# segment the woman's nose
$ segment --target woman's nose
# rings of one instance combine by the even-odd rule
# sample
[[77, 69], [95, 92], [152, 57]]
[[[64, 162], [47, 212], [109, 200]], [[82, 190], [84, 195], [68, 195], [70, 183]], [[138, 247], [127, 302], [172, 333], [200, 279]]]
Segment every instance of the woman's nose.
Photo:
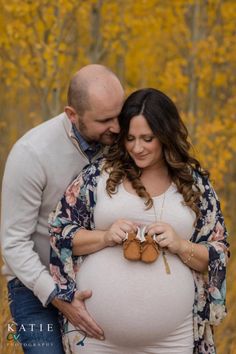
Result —
[[135, 141], [134, 143], [133, 150], [134, 153], [139, 153], [143, 151], [143, 147], [141, 143], [139, 141]]

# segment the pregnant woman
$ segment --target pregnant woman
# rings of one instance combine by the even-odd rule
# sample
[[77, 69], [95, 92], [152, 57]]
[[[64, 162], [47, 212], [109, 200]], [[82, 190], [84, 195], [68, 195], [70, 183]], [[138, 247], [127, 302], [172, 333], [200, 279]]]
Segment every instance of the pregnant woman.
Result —
[[212, 326], [217, 324], [225, 317], [225, 274], [228, 251], [227, 234], [217, 197], [208, 179], [209, 173], [202, 169], [198, 161], [190, 155], [190, 145], [187, 131], [173, 102], [163, 93], [155, 89], [141, 89], [128, 96], [119, 117], [120, 131], [119, 139], [105, 159], [86, 167], [70, 186], [54, 212], [50, 217], [50, 229], [52, 249], [51, 270], [58, 288], [58, 297], [71, 302], [76, 289], [92, 289], [93, 296], [85, 302], [87, 309], [104, 331], [105, 339], [100, 341], [87, 336], [82, 345], [78, 345], [78, 337], [71, 324], [65, 327], [64, 341], [66, 353], [105, 354], [189, 354], [196, 353], [200, 354], [215, 353]]

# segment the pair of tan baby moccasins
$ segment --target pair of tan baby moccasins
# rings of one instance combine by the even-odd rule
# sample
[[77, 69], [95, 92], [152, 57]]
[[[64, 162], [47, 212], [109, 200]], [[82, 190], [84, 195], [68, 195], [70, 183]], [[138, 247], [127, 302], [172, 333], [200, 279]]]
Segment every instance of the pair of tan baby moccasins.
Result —
[[155, 262], [158, 257], [160, 253], [158, 246], [158, 245], [152, 236], [150, 235], [145, 234], [145, 228], [138, 228], [137, 233], [128, 233], [126, 238], [123, 243], [123, 252], [124, 256], [127, 260], [136, 261], [141, 261], [146, 263], [150, 263]]

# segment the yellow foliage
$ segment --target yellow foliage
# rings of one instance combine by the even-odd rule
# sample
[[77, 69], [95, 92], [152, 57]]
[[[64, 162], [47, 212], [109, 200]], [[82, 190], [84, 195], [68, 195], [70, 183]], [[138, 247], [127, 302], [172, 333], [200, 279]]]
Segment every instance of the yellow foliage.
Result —
[[[207, 1], [185, 0], [137, 0], [33, 0], [0, 0], [0, 27], [1, 103], [0, 128], [1, 138], [0, 155], [3, 162], [12, 143], [28, 129], [55, 114], [59, 113], [66, 103], [66, 90], [69, 78], [80, 67], [91, 62], [97, 62], [110, 66], [121, 78], [127, 94], [141, 87], [156, 87], [167, 93], [176, 103], [189, 130], [196, 154], [204, 167], [210, 170], [214, 186], [220, 196], [229, 230], [236, 229], [235, 211], [236, 207], [236, 122], [236, 62], [235, 58], [236, 48], [235, 26], [236, 20], [236, 1], [211, 0]], [[233, 344], [235, 340], [236, 316], [235, 299], [236, 290], [231, 273], [228, 282], [229, 315], [217, 332], [219, 354], [234, 354]], [[230, 265], [230, 272], [235, 275], [235, 252]], [[235, 242], [233, 237], [231, 241], [235, 250]]]

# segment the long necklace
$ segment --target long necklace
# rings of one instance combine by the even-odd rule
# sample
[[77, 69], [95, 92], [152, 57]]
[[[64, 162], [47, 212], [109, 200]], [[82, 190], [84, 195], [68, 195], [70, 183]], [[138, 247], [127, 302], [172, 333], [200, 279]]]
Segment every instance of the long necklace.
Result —
[[[168, 274], [172, 273], [170, 271], [170, 268], [167, 260], [165, 248], [162, 248], [162, 255], [165, 267], [166, 273]], [[162, 199], [161, 209], [160, 210], [159, 221], [163, 220], [162, 219], [164, 207], [165, 202], [166, 192], [165, 192]], [[153, 207], [155, 219], [155, 222], [158, 222], [157, 211], [156, 213], [155, 203], [153, 199]]]

